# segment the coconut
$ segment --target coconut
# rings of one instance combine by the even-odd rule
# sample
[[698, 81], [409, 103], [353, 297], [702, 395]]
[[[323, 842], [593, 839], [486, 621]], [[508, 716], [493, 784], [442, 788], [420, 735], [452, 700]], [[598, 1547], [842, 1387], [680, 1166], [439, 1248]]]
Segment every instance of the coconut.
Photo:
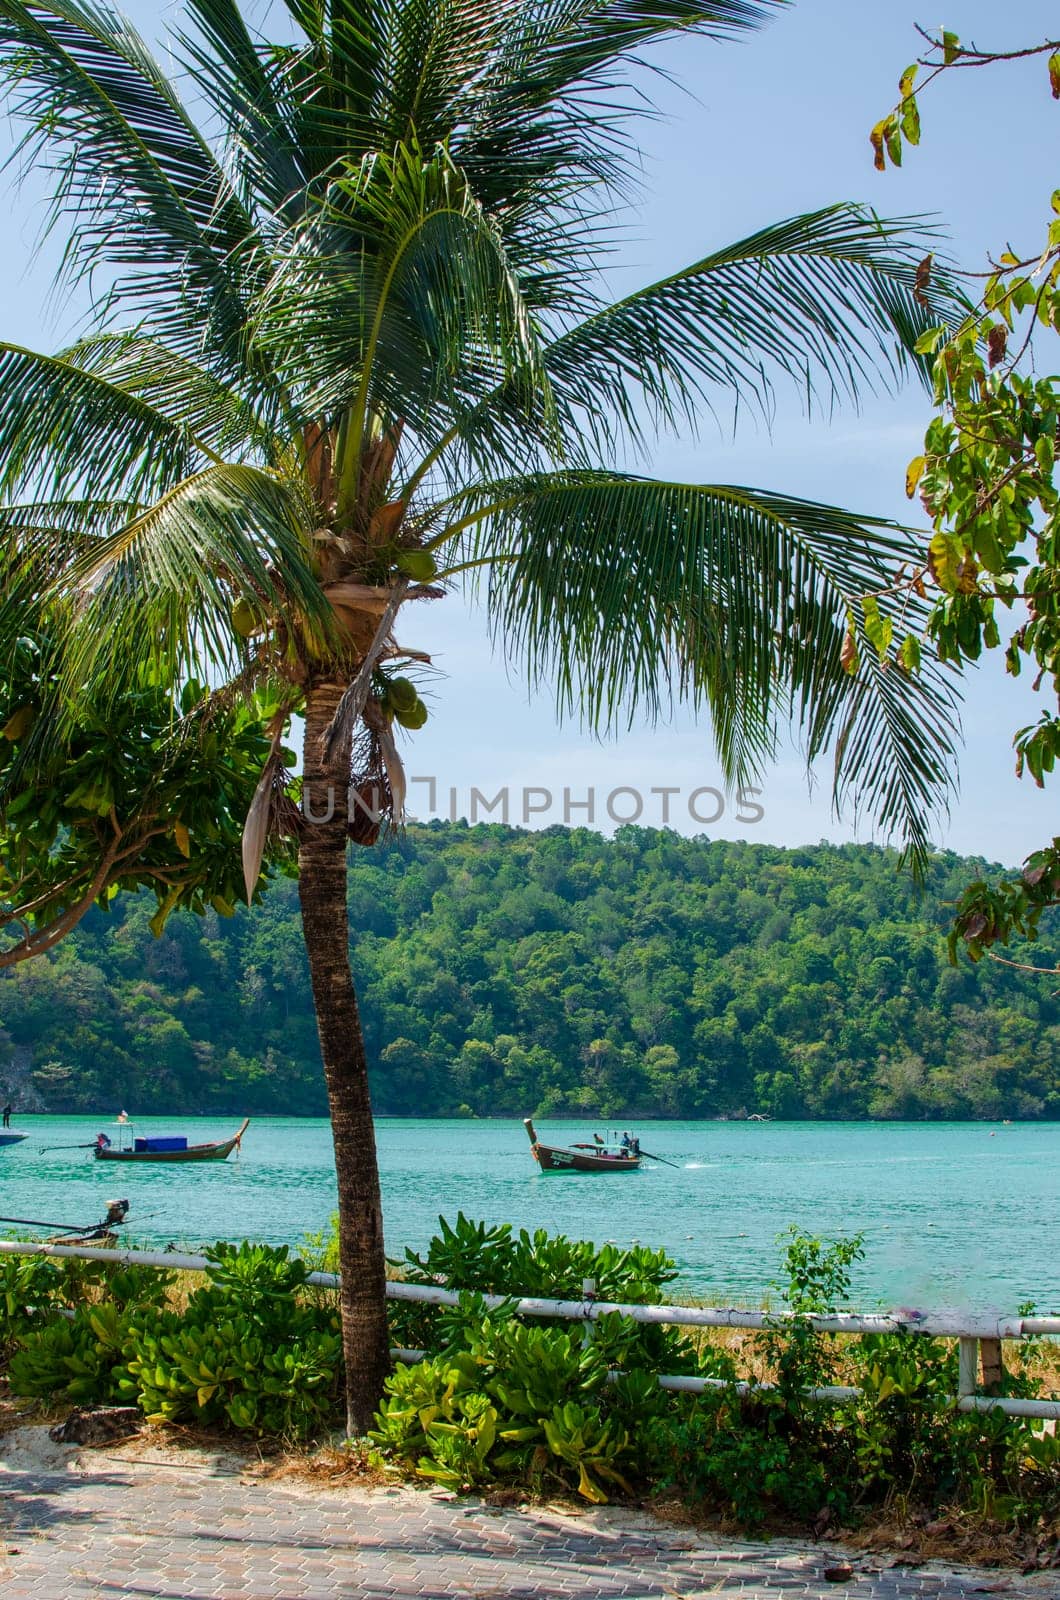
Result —
[[411, 730], [415, 730], [421, 728], [427, 720], [427, 707], [418, 695], [412, 708], [406, 711], [395, 709], [394, 715], [396, 720], [404, 727]]
[[395, 713], [412, 711], [419, 698], [415, 685], [409, 679], [402, 677], [396, 677], [389, 681], [387, 691], [387, 701], [389, 706]]
[[428, 583], [436, 576], [437, 568], [433, 556], [426, 550], [415, 548], [400, 550], [396, 559], [399, 570], [408, 577], [417, 582]]
[[230, 615], [231, 624], [235, 632], [243, 639], [249, 638], [259, 624], [258, 619], [253, 608], [245, 598], [241, 598], [232, 608]]

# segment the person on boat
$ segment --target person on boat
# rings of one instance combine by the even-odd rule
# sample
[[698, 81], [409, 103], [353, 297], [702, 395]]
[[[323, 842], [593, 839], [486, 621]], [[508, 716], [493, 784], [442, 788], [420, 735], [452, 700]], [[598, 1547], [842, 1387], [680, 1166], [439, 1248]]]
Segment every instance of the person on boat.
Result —
[[100, 1132], [97, 1136], [95, 1143], [98, 1150], [105, 1150], [110, 1148], [111, 1144], [111, 1140], [104, 1132]]
[[3, 1107], [2, 1116], [2, 1124], [3, 1128], [10, 1128], [12, 1109], [12, 1105], [9, 1103]]

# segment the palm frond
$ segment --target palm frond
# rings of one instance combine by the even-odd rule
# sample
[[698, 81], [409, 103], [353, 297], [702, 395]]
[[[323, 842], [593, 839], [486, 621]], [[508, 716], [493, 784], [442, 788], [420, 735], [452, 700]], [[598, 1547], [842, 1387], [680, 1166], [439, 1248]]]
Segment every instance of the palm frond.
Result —
[[722, 387], [769, 409], [778, 375], [793, 380], [811, 408], [815, 399], [827, 406], [879, 384], [892, 388], [911, 368], [926, 377], [925, 359], [915, 353], [915, 342], [929, 328], [961, 315], [964, 301], [952, 278], [942, 268], [933, 272], [927, 294], [917, 283], [917, 264], [938, 243], [935, 232], [916, 219], [882, 219], [863, 207], [836, 205], [766, 228], [597, 312], [556, 339], [545, 356], [558, 395], [596, 433], [613, 418], [622, 430], [642, 431], [645, 400], [650, 418], [671, 424], [690, 417]]
[[[663, 483], [607, 473], [565, 472], [488, 484], [451, 504], [455, 526], [465, 525], [463, 559], [489, 562], [489, 598], [504, 645], [525, 657], [533, 679], [554, 681], [561, 713], [579, 713], [599, 732], [642, 713], [655, 718], [678, 699], [708, 708], [726, 778], [736, 783], [758, 773], [773, 752], [779, 724], [793, 713], [808, 730], [810, 759], [841, 739], [836, 782], [837, 797], [855, 783], [883, 828], [900, 828], [918, 855], [926, 848], [925, 814], [945, 803], [951, 781], [956, 698], [951, 676], [937, 669], [914, 678], [865, 654], [859, 674], [851, 679], [840, 662], [849, 613], [863, 595], [889, 588], [896, 568], [912, 549], [909, 533], [892, 523], [761, 491], [730, 486]], [[881, 614], [898, 604], [883, 597]]]
[[80, 483], [97, 498], [148, 498], [181, 478], [211, 452], [182, 422], [165, 415], [145, 398], [62, 357], [45, 356], [12, 344], [0, 344], [0, 495], [9, 496], [26, 492], [66, 498]]
[[721, 41], [760, 26], [782, 0], [567, 0], [534, 0], [504, 7], [489, 62], [467, 83], [450, 144], [454, 155], [486, 203], [505, 207], [513, 227], [525, 219], [532, 226], [541, 220], [534, 213], [563, 207], [565, 182], [571, 187], [572, 217], [587, 204], [597, 212], [611, 203], [605, 195], [591, 196], [594, 185], [623, 189], [630, 175], [633, 150], [625, 125], [631, 114], [650, 114], [651, 107], [641, 85], [633, 92], [631, 76], [641, 62], [638, 52], [669, 36], [685, 32]]
[[277, 431], [286, 421], [288, 433], [293, 419], [283, 416], [284, 396], [277, 390], [270, 398], [260, 390], [249, 399], [180, 352], [168, 349], [161, 341], [136, 332], [106, 332], [87, 336], [63, 351], [58, 358], [70, 366], [98, 375], [128, 394], [141, 399], [217, 455], [270, 462], [275, 452]]
[[63, 652], [68, 694], [76, 701], [81, 684], [118, 698], [146, 667], [159, 682], [172, 683], [189, 676], [207, 680], [237, 667], [240, 652], [230, 619], [233, 602], [244, 597], [263, 618], [279, 619], [290, 642], [307, 633], [317, 642], [332, 640], [334, 617], [311, 564], [313, 509], [299, 486], [252, 466], [217, 464], [192, 475], [122, 525], [86, 543], [51, 588], [56, 601], [66, 596], [76, 605]]
[[290, 73], [285, 72], [275, 47], [263, 46], [253, 35], [234, 0], [187, 0], [187, 11], [195, 27], [177, 36], [184, 64], [202, 95], [219, 115], [223, 140], [241, 202], [248, 212], [262, 210], [267, 218], [293, 223], [302, 212], [308, 187], [318, 174], [314, 160], [323, 152], [305, 147], [301, 139], [297, 103], [292, 101]]
[[257, 325], [259, 340], [292, 386], [301, 385], [302, 409], [331, 416], [351, 404], [391, 421], [400, 418], [425, 435], [438, 437], [454, 416], [472, 408], [503, 384], [520, 392], [541, 382], [537, 333], [494, 227], [443, 150], [428, 161], [416, 150], [401, 145], [391, 157], [373, 156], [354, 174], [331, 185], [314, 227], [294, 229], [280, 252], [276, 272], [261, 299]]
[[118, 285], [124, 305], [141, 304], [157, 321], [164, 310], [172, 331], [230, 358], [242, 335], [243, 307], [240, 276], [233, 262], [254, 230], [217, 160], [178, 97], [169, 78], [128, 21], [105, 5], [79, 4], [72, 0], [0, 0], [0, 62], [7, 80], [9, 106], [27, 127], [13, 158], [50, 170], [54, 177], [51, 223], [63, 222], [67, 230], [66, 269], [76, 278], [87, 278], [99, 264], [127, 269]]

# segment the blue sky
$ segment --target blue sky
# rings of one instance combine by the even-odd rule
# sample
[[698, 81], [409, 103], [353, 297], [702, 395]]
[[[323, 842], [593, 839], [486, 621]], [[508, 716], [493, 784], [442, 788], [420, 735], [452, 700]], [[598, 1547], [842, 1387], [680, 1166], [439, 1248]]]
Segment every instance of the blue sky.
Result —
[[[729, 45], [684, 40], [657, 57], [684, 85], [658, 89], [666, 121], [641, 125], [646, 198], [610, 271], [617, 292], [651, 280], [765, 224], [837, 200], [865, 200], [887, 215], [934, 212], [948, 224], [956, 256], [977, 268], [989, 247], [1037, 243], [1057, 176], [1053, 160], [1060, 120], [1041, 61], [952, 76], [930, 90], [922, 105], [923, 143], [900, 172], [874, 173], [867, 130], [895, 101], [897, 76], [918, 51], [913, 22], [943, 22], [965, 39], [1002, 49], [1036, 41], [1055, 29], [1055, 5], [1033, 0], [1004, 11], [984, 0], [950, 0], [937, 18], [909, 0], [872, 6], [844, 0], [801, 0], [763, 32]], [[454, 599], [409, 610], [398, 632], [403, 643], [430, 651], [443, 675], [432, 688], [433, 715], [407, 751], [410, 773], [436, 777], [438, 808], [444, 815], [454, 788], [458, 814], [468, 813], [470, 789], [512, 792], [512, 821], [521, 821], [521, 791], [530, 785], [550, 790], [554, 802], [538, 823], [563, 821], [563, 789], [577, 798], [595, 790], [598, 825], [609, 826], [604, 797], [619, 785], [644, 795], [643, 823], [662, 822], [662, 798], [650, 790], [676, 787], [669, 819], [684, 832], [705, 831], [687, 812], [689, 791], [720, 784], [709, 725], [683, 715], [658, 728], [639, 725], [611, 743], [598, 744], [574, 726], [558, 727], [547, 692], [529, 695], [518, 668], [491, 653], [481, 614]], [[749, 421], [734, 438], [706, 419], [699, 438], [663, 439], [640, 469], [694, 481], [747, 483], [902, 519], [912, 515], [903, 493], [904, 465], [918, 451], [929, 412], [923, 392], [910, 388], [896, 398], [869, 397], [859, 411], [805, 421], [797, 394], [782, 392], [770, 435]], [[950, 848], [1012, 863], [1057, 832], [1057, 786], [1042, 793], [1013, 776], [1012, 732], [1038, 714], [1026, 685], [1010, 683], [994, 657], [969, 682], [960, 799], [935, 837]], [[832, 816], [827, 769], [811, 788], [794, 745], [762, 779], [764, 817], [753, 826], [737, 821], [732, 801], [707, 833], [784, 844], [872, 836], [869, 826]], [[49, 307], [48, 271], [28, 263], [37, 220], [32, 184], [13, 203], [16, 221], [0, 264], [3, 337], [49, 348], [69, 331], [78, 306]], [[161, 36], [173, 8], [136, 0], [125, 8], [148, 36]], [[427, 785], [410, 794], [414, 810], [426, 811]], [[708, 817], [718, 804], [701, 796], [698, 811]], [[636, 804], [627, 796], [613, 808], [626, 815]]]

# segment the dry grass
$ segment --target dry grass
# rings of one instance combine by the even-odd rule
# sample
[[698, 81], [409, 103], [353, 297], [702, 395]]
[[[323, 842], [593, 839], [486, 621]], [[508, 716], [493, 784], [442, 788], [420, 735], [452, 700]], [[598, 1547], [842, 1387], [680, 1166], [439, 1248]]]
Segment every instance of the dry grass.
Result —
[[[1028, 1572], [1060, 1566], [1060, 1521], [1053, 1519], [1030, 1531], [1015, 1530], [1011, 1524], [963, 1510], [946, 1508], [931, 1512], [899, 1503], [871, 1515], [853, 1527], [821, 1519], [814, 1528], [775, 1517], [760, 1531], [763, 1538], [777, 1536], [831, 1541], [891, 1558], [893, 1565], [918, 1564], [929, 1561], [989, 1568], [1013, 1568]], [[746, 1539], [748, 1531], [730, 1517], [706, 1512], [662, 1495], [645, 1503], [663, 1521], [702, 1532]]]
[[[740, 1377], [753, 1381], [768, 1381], [772, 1376], [762, 1348], [761, 1336], [753, 1330], [717, 1328], [687, 1330], [698, 1350], [712, 1349], [730, 1354], [737, 1364]], [[1040, 1384], [1044, 1397], [1060, 1397], [1060, 1339], [1038, 1339], [1026, 1342], [1004, 1341], [1002, 1349], [1006, 1369], [1030, 1378]], [[839, 1383], [856, 1382], [856, 1363], [844, 1354], [857, 1347], [858, 1335], [835, 1335], [833, 1347], [836, 1358], [835, 1381]]]

